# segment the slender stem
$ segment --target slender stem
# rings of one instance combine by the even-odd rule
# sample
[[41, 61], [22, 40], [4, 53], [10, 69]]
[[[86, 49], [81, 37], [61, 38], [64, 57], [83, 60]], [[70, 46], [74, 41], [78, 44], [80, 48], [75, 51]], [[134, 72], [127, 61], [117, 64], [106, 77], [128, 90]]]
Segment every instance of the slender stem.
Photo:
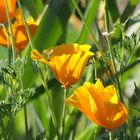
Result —
[[126, 59], [126, 64], [124, 65], [127, 65], [130, 61], [134, 53], [136, 52], [140, 45], [140, 41], [138, 44], [134, 46], [129, 56], [128, 57], [127, 61]]
[[110, 130], [109, 133], [109, 140], [113, 140], [112, 132]]
[[[65, 103], [63, 103], [63, 107], [62, 120], [62, 127], [61, 140], [65, 139], [64, 138], [64, 134], [65, 126], [65, 117], [66, 111], [66, 107]], [[66, 98], [66, 94], [67, 96], [68, 91], [65, 87], [64, 90], [64, 101]]]
[[[107, 36], [107, 41], [110, 55], [111, 63], [112, 61], [113, 68], [116, 74], [116, 82], [118, 87], [119, 93], [120, 98], [122, 102], [124, 102], [123, 99], [123, 97], [121, 93], [121, 88], [119, 80], [119, 75], [117, 73], [117, 69], [115, 64], [113, 52], [110, 42], [110, 36]], [[105, 24], [107, 32], [109, 32], [109, 17], [107, 5], [107, 0], [105, 0]]]
[[[15, 43], [13, 32], [12, 28], [12, 24], [9, 11], [8, 6], [7, 0], [4, 0], [5, 5], [6, 9], [6, 11], [8, 19], [8, 24], [10, 29], [10, 33], [12, 41], [12, 51], [13, 57], [13, 61], [15, 61], [16, 57]], [[9, 41], [9, 40], [8, 39], [8, 41]]]
[[[140, 58], [139, 58], [133, 62], [126, 67], [122, 69], [114, 75], [114, 78], [118, 76], [117, 75], [123, 74], [124, 73], [135, 66], [136, 65], [140, 63]], [[109, 83], [111, 80], [111, 78], [107, 80], [106, 83]]]
[[[119, 75], [117, 71], [114, 59], [113, 52], [110, 42], [110, 38], [108, 35], [107, 40], [108, 46], [109, 48], [110, 56], [113, 66], [114, 71], [115, 69], [116, 80], [119, 91], [119, 95], [122, 102], [124, 103], [122, 94], [121, 93], [121, 87], [119, 79]], [[105, 0], [105, 23], [107, 32], [109, 32], [109, 17], [107, 5], [107, 0]], [[127, 122], [129, 127], [130, 135], [131, 139], [135, 140], [135, 136], [134, 136], [131, 123], [130, 124], [129, 119]], [[110, 131], [109, 134], [109, 140], [112, 140], [112, 135]]]
[[108, 41], [108, 45], [111, 59], [113, 66], [114, 71], [115, 69], [116, 79], [116, 80], [119, 92], [119, 96], [122, 102], [124, 102], [123, 99], [123, 97], [121, 93], [121, 86], [119, 81], [119, 77], [116, 66], [114, 59], [113, 53], [110, 43]]
[[[24, 105], [24, 116], [25, 126], [26, 140], [29, 140], [29, 136], [28, 125], [28, 121], [27, 108], [25, 103]], [[21, 78], [20, 84], [20, 88], [23, 89], [23, 82]]]
[[108, 9], [107, 0], [105, 0], [105, 27], [107, 32], [109, 33], [110, 31], [109, 16]]
[[75, 0], [72, 0], [73, 3], [75, 8], [76, 8], [76, 9], [82, 20], [84, 24], [87, 29], [87, 30], [91, 36], [93, 41], [97, 48], [101, 53], [103, 58], [104, 58], [104, 54], [99, 43], [98, 42], [95, 37], [91, 30], [90, 30], [88, 25], [87, 24], [85, 19], [82, 13]]
[[29, 139], [28, 127], [28, 123], [27, 112], [26, 103], [24, 106], [24, 112], [25, 124], [26, 136], [26, 140], [30, 140]]
[[127, 71], [132, 68], [136, 65], [140, 63], [140, 57], [133, 62], [128, 65], [127, 64], [127, 68], [126, 66], [125, 68], [120, 70], [118, 73], [118, 75], [119, 75]]
[[100, 126], [96, 126], [95, 131], [94, 129], [94, 133], [93, 140], [96, 140], [97, 138], [98, 132], [99, 132], [101, 127]]
[[129, 128], [130, 134], [130, 136], [131, 140], [135, 140], [135, 135], [134, 134], [133, 127], [129, 119], [128, 118], [127, 123]]
[[60, 135], [58, 126], [54, 111], [53, 107], [52, 102], [51, 96], [50, 96], [48, 87], [46, 79], [44, 77], [42, 72], [40, 68], [39, 67], [39, 72], [41, 76], [42, 82], [43, 80], [43, 85], [45, 89], [45, 90], [47, 93], [47, 99], [50, 110], [51, 115], [54, 126], [57, 134], [58, 140], [60, 140]]
[[3, 24], [3, 27], [6, 33], [7, 41], [8, 53], [8, 60], [10, 66], [11, 63], [11, 54], [10, 41], [10, 37], [7, 30], [6, 26]]
[[28, 25], [26, 21], [25, 15], [24, 15], [22, 6], [20, 2], [20, 0], [17, 0], [18, 5], [21, 12], [21, 14], [25, 28], [26, 32], [30, 42], [31, 48], [32, 49], [34, 49], [33, 41], [31, 36], [30, 31]]

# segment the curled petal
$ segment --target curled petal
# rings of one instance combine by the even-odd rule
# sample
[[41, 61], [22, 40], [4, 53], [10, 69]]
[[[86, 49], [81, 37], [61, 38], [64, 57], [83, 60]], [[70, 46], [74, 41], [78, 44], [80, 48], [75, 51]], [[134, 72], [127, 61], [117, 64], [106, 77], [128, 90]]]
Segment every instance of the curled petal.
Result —
[[127, 118], [128, 114], [128, 112], [126, 108], [117, 97], [116, 91], [113, 85], [112, 85], [105, 87], [102, 84], [100, 80], [97, 80], [96, 84], [92, 84], [89, 82], [84, 83], [84, 85], [76, 89], [72, 95], [64, 101], [67, 103], [71, 105], [72, 105], [78, 109], [83, 113], [92, 121], [99, 125], [108, 129], [114, 129], [124, 124]]
[[[89, 58], [93, 56], [93, 53], [88, 50], [92, 47], [88, 45], [69, 44], [63, 44], [61, 45], [54, 47], [56, 48], [51, 48], [44, 51], [44, 52], [48, 59], [46, 60], [45, 58], [45, 61], [41, 60], [43, 62], [46, 64], [48, 64], [50, 68], [54, 74], [57, 79], [63, 86], [68, 88], [69, 87], [77, 82], [80, 78], [86, 64], [89, 59]], [[38, 61], [40, 61], [39, 58]]]

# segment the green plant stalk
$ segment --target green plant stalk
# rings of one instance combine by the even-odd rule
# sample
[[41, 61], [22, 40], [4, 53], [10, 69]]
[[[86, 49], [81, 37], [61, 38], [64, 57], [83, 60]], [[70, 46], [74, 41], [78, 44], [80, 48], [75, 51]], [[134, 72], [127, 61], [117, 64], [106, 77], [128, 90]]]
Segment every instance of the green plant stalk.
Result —
[[[26, 140], [29, 140], [29, 136], [28, 125], [28, 121], [27, 108], [25, 103], [24, 105], [24, 114], [25, 128]], [[21, 78], [20, 84], [20, 88], [23, 89], [23, 80]]]
[[110, 27], [109, 16], [108, 7], [107, 0], [104, 1], [105, 3], [104, 7], [105, 5], [105, 27], [107, 32], [109, 33], [110, 31]]
[[[25, 28], [27, 35], [28, 36], [31, 48], [31, 49], [35, 48], [33, 46], [33, 43], [29, 28], [24, 15], [23, 12], [21, 4], [19, 0], [17, 0], [18, 5], [21, 12], [21, 14]], [[27, 117], [28, 119], [27, 115], [27, 111], [26, 104], [24, 106], [24, 111], [25, 123], [26, 137], [27, 140], [29, 139], [28, 128], [28, 122]], [[21, 85], [23, 85], [22, 83]]]
[[[135, 66], [140, 63], [140, 58], [138, 58], [138, 59], [131, 63], [132, 64], [126, 65], [128, 66], [122, 69], [114, 75], [114, 78], [118, 76], [116, 75], [120, 75], [124, 73], [129, 70]], [[109, 79], [105, 82], [109, 83], [111, 79]]]
[[22, 6], [20, 2], [20, 0], [17, 0], [18, 5], [21, 12], [21, 14], [25, 28], [27, 34], [31, 47], [31, 49], [34, 49], [33, 41], [31, 36], [29, 28], [27, 23], [26, 20], [25, 16], [23, 12]]
[[[65, 121], [66, 107], [65, 102], [63, 103], [63, 107], [62, 120], [62, 127], [61, 140], [65, 139], [64, 138], [64, 134], [65, 126]], [[64, 88], [64, 99], [65, 101], [68, 91], [68, 89]]]
[[[121, 88], [119, 80], [119, 75], [117, 71], [114, 59], [113, 52], [110, 42], [110, 38], [108, 35], [107, 40], [108, 46], [109, 48], [110, 56], [113, 66], [114, 71], [115, 69], [116, 79], [117, 84], [119, 91], [119, 95], [122, 102], [124, 103], [123, 97], [121, 93]], [[109, 16], [107, 6], [107, 0], [105, 0], [105, 16], [106, 18], [105, 23], [106, 29], [109, 33], [109, 27], [108, 29], [109, 23]], [[130, 137], [135, 140], [135, 138], [133, 132], [131, 123], [128, 121], [130, 120], [127, 121], [130, 133]]]
[[113, 140], [113, 136], [111, 131], [107, 132], [109, 133], [109, 140]]
[[24, 112], [25, 124], [26, 136], [26, 140], [30, 140], [29, 139], [28, 127], [28, 123], [27, 112], [26, 103], [24, 106]]
[[91, 36], [94, 44], [95, 44], [97, 48], [101, 53], [103, 58], [104, 58], [104, 54], [100, 46], [100, 45], [93, 34], [91, 30], [90, 32], [90, 30], [83, 15], [75, 0], [72, 0], [74, 6], [80, 16], [83, 21], [84, 24], [87, 29], [87, 30]]
[[11, 53], [10, 42], [9, 44], [10, 40], [6, 26], [3, 24], [3, 27], [6, 33], [7, 39], [7, 41], [8, 45], [7, 43], [8, 47], [8, 60], [10, 66], [11, 63]]
[[128, 117], [127, 123], [129, 128], [130, 134], [130, 138], [131, 140], [135, 140], [135, 137], [132, 125]]
[[44, 87], [47, 94], [47, 99], [50, 110], [51, 115], [52, 119], [56, 132], [58, 139], [59, 140], [60, 140], [61, 136], [60, 135], [58, 126], [54, 111], [52, 103], [51, 96], [50, 96], [48, 87], [46, 79], [45, 79], [43, 74], [40, 68], [38, 66], [39, 72], [39, 73], [41, 77], [43, 84]]
[[[8, 24], [10, 29], [10, 33], [12, 41], [12, 56], [13, 54], [12, 58], [13, 56], [13, 60], [14, 62], [16, 58], [16, 54], [15, 43], [12, 27], [12, 24], [9, 11], [8, 6], [7, 0], [4, 0], [5, 5], [6, 9], [6, 13], [8, 18]], [[8, 48], [10, 46], [9, 44]], [[8, 41], [9, 41], [9, 40], [8, 39]], [[9, 54], [10, 56], [10, 53]]]
[[140, 46], [140, 42], [135, 46], [134, 46], [132, 50], [130, 55], [129, 55], [127, 60], [126, 61], [126, 65], [129, 63], [132, 57], [139, 47]]
[[[110, 37], [109, 36], [105, 37], [107, 38], [108, 47], [109, 49], [110, 57], [113, 67], [114, 71], [115, 69], [116, 77], [116, 81], [118, 88], [119, 92], [119, 96], [122, 102], [124, 102], [123, 99], [123, 97], [121, 93], [121, 88], [119, 80], [119, 75], [117, 74], [117, 70], [114, 59], [113, 52], [110, 42]], [[109, 32], [110, 31], [109, 26], [109, 15], [107, 5], [107, 0], [104, 1], [105, 7], [105, 23], [106, 31]]]
[[93, 140], [97, 140], [97, 136], [99, 132], [101, 127], [100, 126], [96, 126], [95, 130], [94, 131], [94, 135]]
[[116, 81], [118, 88], [119, 92], [119, 96], [122, 102], [124, 103], [122, 94], [121, 93], [121, 88], [119, 80], [119, 77], [116, 66], [114, 59], [113, 52], [110, 44], [108, 38], [107, 40], [109, 49], [111, 61], [113, 65], [113, 69], [115, 70], [116, 80]]

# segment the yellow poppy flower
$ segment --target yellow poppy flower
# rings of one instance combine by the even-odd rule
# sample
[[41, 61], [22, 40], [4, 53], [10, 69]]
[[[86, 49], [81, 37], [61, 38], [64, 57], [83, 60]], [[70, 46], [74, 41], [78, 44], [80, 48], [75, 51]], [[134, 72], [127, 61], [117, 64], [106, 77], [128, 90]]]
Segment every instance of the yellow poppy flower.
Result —
[[37, 60], [42, 62], [48, 65], [54, 74], [56, 78], [63, 86], [68, 88], [69, 87], [74, 84], [79, 80], [85, 66], [88, 60], [93, 54], [93, 53], [88, 50], [92, 47], [88, 45], [69, 44], [64, 44], [62, 45], [54, 47], [56, 48], [51, 48], [44, 51], [46, 57], [42, 56], [37, 50], [33, 50], [31, 56], [33, 60]]
[[[26, 47], [29, 41], [26, 31], [21, 15], [18, 9], [16, 12], [16, 21], [12, 24], [12, 28], [15, 41], [15, 46], [17, 51], [20, 51]], [[11, 35], [10, 34], [10, 30], [8, 27], [8, 34], [1, 26], [0, 31], [0, 45], [7, 47], [8, 45], [7, 38], [7, 34]], [[31, 35], [33, 36], [35, 33], [37, 29], [37, 25], [31, 17], [27, 20], [27, 22]], [[10, 42], [10, 46], [12, 46], [12, 42]]]
[[96, 80], [98, 81], [94, 84], [93, 84], [89, 82], [85, 82], [84, 85], [76, 89], [72, 95], [64, 101], [67, 103], [74, 106], [87, 116], [90, 120], [94, 122], [98, 125], [111, 130], [116, 128], [124, 124], [127, 118], [128, 114], [128, 112], [126, 108], [117, 97], [116, 91], [113, 85], [112, 85], [105, 87], [102, 84], [100, 80]]
[[[0, 3], [0, 23], [3, 23], [8, 21], [6, 10], [5, 4], [4, 0], [1, 0]], [[13, 18], [14, 16], [16, 5], [16, 0], [7, 0], [8, 7], [9, 9], [10, 17]]]

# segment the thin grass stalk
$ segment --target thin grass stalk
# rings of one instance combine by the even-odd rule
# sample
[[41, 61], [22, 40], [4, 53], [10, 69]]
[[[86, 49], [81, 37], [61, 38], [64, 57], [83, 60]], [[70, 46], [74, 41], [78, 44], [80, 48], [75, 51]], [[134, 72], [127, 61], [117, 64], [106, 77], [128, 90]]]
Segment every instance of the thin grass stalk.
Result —
[[133, 126], [132, 124], [134, 124], [130, 122], [132, 122], [131, 119], [131, 115], [130, 118], [128, 118], [127, 122], [130, 133], [130, 139], [132, 140], [136, 140], [134, 133]]
[[[119, 74], [118, 76], [117, 71], [116, 65], [114, 59], [113, 51], [110, 43], [110, 36], [105, 37], [107, 38], [108, 48], [109, 48], [110, 58], [113, 66], [113, 70], [114, 69], [116, 74], [117, 74], [116, 77], [116, 81], [119, 92], [119, 96], [122, 102], [124, 103], [122, 94], [121, 93], [121, 88], [119, 80]], [[105, 23], [106, 31], [109, 32], [110, 32], [109, 25], [110, 27], [109, 22], [109, 15], [108, 11], [107, 0], [104, 1], [105, 7], [104, 5], [105, 9]]]
[[[51, 96], [50, 98], [48, 87], [46, 81], [43, 76], [41, 69], [39, 72], [41, 76], [41, 80], [42, 79], [45, 90], [47, 92], [48, 102], [51, 114], [52, 119], [53, 121], [54, 127], [55, 127], [58, 138], [59, 140], [60, 138], [60, 136], [57, 123], [53, 108], [52, 101], [51, 100]], [[24, 23], [28, 38], [29, 38], [30, 46], [31, 44], [31, 49], [34, 49], [34, 46], [32, 38], [30, 32], [29, 28], [24, 15], [23, 12], [22, 6], [19, 0], [17, 0], [18, 5], [21, 12], [21, 15]]]
[[72, 0], [74, 6], [81, 18], [87, 30], [91, 36], [92, 39], [94, 44], [95, 44], [97, 48], [101, 53], [104, 60], [104, 54], [102, 50], [100, 45], [95, 37], [87, 24], [85, 19], [82, 13], [75, 0]]
[[119, 79], [119, 77], [116, 66], [114, 59], [113, 51], [110, 43], [109, 39], [107, 39], [109, 50], [111, 60], [113, 68], [115, 71], [116, 77], [116, 81], [119, 92], [119, 96], [122, 102], [124, 103], [122, 94], [121, 93], [121, 87]]
[[[9, 67], [11, 65], [12, 61], [15, 61], [16, 57], [15, 42], [13, 34], [12, 25], [10, 17], [10, 15], [8, 7], [7, 0], [4, 0], [5, 5], [6, 9], [6, 13], [8, 18], [8, 24], [10, 28], [10, 34], [9, 36], [8, 30], [6, 26], [6, 25], [3, 24], [3, 27], [6, 32], [7, 42], [7, 46], [8, 44], [7, 48], [8, 46], [8, 59]], [[10, 43], [11, 39], [10, 41], [10, 35], [12, 39], [12, 53], [11, 51]], [[11, 93], [11, 89], [9, 86], [8, 91], [10, 95]], [[12, 57], [11, 55], [12, 54]]]
[[[123, 97], [121, 93], [121, 87], [119, 79], [119, 75], [117, 71], [116, 66], [114, 59], [113, 51], [110, 43], [110, 38], [111, 37], [107, 36], [107, 41], [109, 49], [111, 61], [112, 61], [113, 67], [115, 71], [117, 85], [119, 90], [119, 95], [122, 102], [124, 103]], [[107, 0], [103, 1], [105, 2], [105, 24], [107, 32], [109, 32], [109, 15], [107, 5]], [[130, 135], [131, 139], [135, 140], [135, 137], [133, 132], [132, 125], [129, 120], [127, 120], [128, 128], [129, 126]]]
[[[64, 138], [64, 134], [65, 126], [65, 121], [66, 107], [65, 102], [63, 103], [63, 107], [62, 120], [62, 127], [61, 140], [65, 139]], [[68, 91], [68, 89], [64, 88], [64, 99], [65, 101]]]
[[10, 38], [8, 33], [7, 28], [4, 23], [3, 26], [3, 27], [6, 33], [7, 40], [8, 54], [8, 62], [10, 67], [11, 61], [11, 53], [10, 42]]
[[97, 140], [97, 136], [99, 132], [101, 127], [100, 126], [96, 126], [95, 130], [94, 128], [94, 133], [93, 140]]
[[29, 136], [28, 127], [28, 123], [27, 112], [26, 103], [24, 106], [24, 112], [25, 124], [26, 137], [26, 140], [29, 140]]
[[46, 79], [45, 79], [43, 74], [40, 68], [39, 69], [39, 73], [41, 77], [43, 84], [44, 87], [47, 94], [47, 101], [49, 106], [52, 119], [54, 127], [55, 127], [56, 132], [58, 139], [59, 140], [61, 139], [60, 132], [59, 134], [59, 129], [56, 118], [53, 107], [51, 96], [50, 96], [48, 87]]
[[[124, 74], [124, 73], [132, 68], [138, 64], [140, 64], [140, 58], [138, 58], [138, 59], [128, 65], [124, 68], [117, 72], [114, 76], [114, 78], [118, 76], [116, 75], [119, 75]], [[110, 77], [106, 82], [106, 83], [110, 83], [111, 79]]]
[[25, 28], [28, 38], [30, 43], [31, 49], [34, 49], [33, 41], [31, 36], [30, 31], [28, 25], [26, 21], [25, 14], [24, 16], [22, 5], [21, 6], [20, 0], [17, 0], [18, 5], [21, 12], [21, 14]]
[[109, 16], [108, 9], [107, 0], [105, 0], [105, 6], [104, 4], [105, 10], [105, 27], [107, 32], [109, 33], [110, 31], [110, 27]]
[[[28, 25], [26, 21], [26, 19], [23, 13], [23, 10], [21, 4], [19, 0], [17, 0], [18, 5], [20, 10], [23, 21], [27, 35], [30, 43], [31, 49], [35, 48], [33, 47], [33, 43], [32, 39]], [[26, 137], [27, 140], [29, 139], [28, 125], [28, 119], [27, 112], [26, 103], [24, 106], [24, 111], [25, 123]]]
[[[25, 128], [26, 140], [29, 140], [29, 136], [28, 125], [28, 121], [27, 108], [26, 104], [24, 104], [24, 118]], [[20, 84], [20, 88], [23, 89], [23, 82], [21, 78]]]
[[[4, 0], [5, 5], [6, 9], [6, 13], [8, 18], [8, 23], [10, 30], [10, 34], [12, 41], [12, 56], [14, 62], [16, 58], [16, 51], [15, 46], [15, 42], [13, 33], [12, 24], [9, 11], [8, 6], [7, 0]], [[9, 39], [8, 40], [9, 42]], [[10, 53], [9, 54], [10, 56]]]
[[113, 136], [111, 131], [107, 132], [109, 133], [109, 140], [113, 140]]

